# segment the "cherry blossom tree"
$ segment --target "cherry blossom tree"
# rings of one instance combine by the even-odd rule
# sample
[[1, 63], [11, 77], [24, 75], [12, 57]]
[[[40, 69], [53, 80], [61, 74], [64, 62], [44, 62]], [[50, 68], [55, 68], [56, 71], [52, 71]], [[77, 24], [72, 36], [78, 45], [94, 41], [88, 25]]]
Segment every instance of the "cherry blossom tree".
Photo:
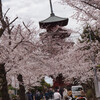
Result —
[[64, 2], [62, 3], [66, 3], [70, 6], [73, 7], [76, 11], [76, 13], [72, 16], [78, 20], [85, 21], [85, 23], [90, 23], [94, 26], [98, 26], [99, 28], [100, 24], [99, 21], [100, 23], [100, 16], [99, 18], [100, 12], [100, 4], [99, 0], [61, 0]]
[[[0, 82], [1, 84], [0, 87], [1, 87], [1, 94], [2, 94], [2, 97], [3, 97], [2, 100], [6, 100], [6, 99], [9, 100], [8, 89], [7, 89], [6, 70], [5, 70], [5, 63], [2, 62], [4, 60], [2, 57], [4, 57], [5, 58], [4, 55], [5, 55], [5, 52], [4, 53], [3, 56], [1, 57], [1, 61], [0, 61], [0, 75], [2, 76], [0, 78], [1, 81]], [[5, 31], [8, 28], [9, 31], [12, 30], [13, 27], [10, 29], [10, 26], [18, 17], [15, 18], [12, 22], [9, 23], [8, 18], [6, 15], [9, 9], [7, 10], [7, 12], [3, 15], [3, 12], [2, 12], [2, 1], [0, 0], [0, 23], [1, 25], [0, 25], [1, 27], [0, 27], [0, 38], [4, 34]], [[0, 49], [2, 49], [1, 51], [1, 53], [3, 53], [2, 51], [4, 49], [3, 46], [0, 46]], [[10, 32], [8, 32], [9, 34]], [[9, 37], [10, 38], [10, 37]], [[5, 50], [4, 51], [5, 51]]]
[[[72, 79], [74, 77], [78, 78], [81, 80], [87, 80], [87, 78], [92, 77], [93, 77], [92, 67], [100, 64], [99, 59], [100, 61], [100, 47], [99, 40], [95, 42], [93, 42], [90, 46], [90, 43], [88, 42], [79, 43], [75, 46], [73, 42], [66, 41], [66, 37], [68, 38], [70, 36], [70, 32], [59, 27], [59, 31], [54, 29], [49, 35], [48, 32], [41, 33], [40, 36], [40, 40], [36, 39], [37, 32], [36, 32], [34, 27], [33, 27], [29, 24], [27, 25], [23, 22], [24, 27], [20, 25], [16, 26], [11, 26], [7, 27], [1, 36], [0, 40], [0, 62], [1, 64], [5, 63], [5, 69], [7, 73], [7, 77], [9, 84], [11, 81], [13, 75], [17, 80], [17, 75], [22, 75], [24, 84], [21, 82], [18, 83], [22, 86], [29, 87], [40, 85], [38, 81], [42, 79], [45, 75], [52, 75], [55, 77], [60, 73], [62, 73], [66, 79], [67, 81]], [[91, 10], [94, 10], [97, 15], [93, 15], [87, 14], [84, 10], [88, 11], [85, 9], [90, 9], [93, 5], [88, 4], [86, 3], [91, 3], [93, 1], [89, 2], [85, 1], [71, 0], [69, 2], [66, 0], [67, 3], [78, 8], [81, 12], [82, 11], [86, 14], [85, 19], [88, 20], [87, 18], [89, 18], [86, 16], [90, 16], [93, 21], [98, 22], [99, 18], [98, 15], [99, 9], [93, 7]], [[95, 54], [95, 59], [96, 63], [94, 64], [92, 63], [91, 54]], [[83, 10], [81, 7], [80, 10], [79, 8], [82, 4], [86, 5]], [[9, 20], [7, 17], [6, 21], [8, 24], [6, 25], [9, 25]], [[92, 11], [91, 11], [87, 13], [92, 13]], [[80, 6], [78, 7], [75, 6]]]
[[[100, 57], [99, 52], [100, 48], [99, 41], [99, 30], [95, 30], [95, 28], [88, 28], [87, 30], [87, 26], [84, 30], [82, 35], [80, 36], [82, 37], [81, 41], [73, 46], [72, 46], [69, 44], [73, 42], [67, 42], [64, 40], [55, 41], [55, 43], [62, 43], [61, 41], [63, 41], [62, 47], [62, 50], [60, 47], [60, 51], [55, 55], [55, 54], [53, 55], [54, 52], [51, 53], [52, 57], [49, 57], [49, 59], [45, 59], [47, 63], [48, 62], [49, 63], [53, 70], [51, 74], [54, 76], [56, 76], [60, 73], [64, 73], [63, 74], [66, 78], [66, 80], [70, 80], [74, 77], [80, 79], [78, 80], [82, 82], [92, 77], [92, 79], [94, 75], [93, 74], [93, 70], [92, 70], [94, 66], [96, 66], [100, 64], [99, 61], [100, 60], [99, 57]], [[92, 35], [92, 39], [93, 41], [91, 44], [90, 39], [90, 35]], [[48, 38], [46, 42], [43, 37], [44, 42], [48, 44], [48, 40], [49, 40]], [[53, 43], [52, 45], [50, 41], [49, 43], [49, 46], [53, 47]], [[68, 50], [68, 44], [70, 48]], [[95, 59], [95, 65], [93, 62]], [[52, 42], [52, 37], [50, 39]], [[92, 34], [89, 33], [92, 32]], [[67, 44], [66, 45], [66, 46], [63, 45]], [[49, 49], [51, 50], [50, 47]], [[49, 76], [49, 71], [48, 74]], [[54, 45], [55, 47], [55, 44]], [[84, 73], [85, 72], [87, 73]]]

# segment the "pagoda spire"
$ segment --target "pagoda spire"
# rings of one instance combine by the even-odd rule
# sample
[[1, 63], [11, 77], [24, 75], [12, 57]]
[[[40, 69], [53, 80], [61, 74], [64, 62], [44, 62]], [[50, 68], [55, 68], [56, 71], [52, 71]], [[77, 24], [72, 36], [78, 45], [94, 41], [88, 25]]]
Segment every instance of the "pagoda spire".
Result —
[[53, 9], [51, 0], [49, 0], [50, 1], [50, 5], [51, 13], [50, 15], [52, 16], [56, 15], [53, 13]]

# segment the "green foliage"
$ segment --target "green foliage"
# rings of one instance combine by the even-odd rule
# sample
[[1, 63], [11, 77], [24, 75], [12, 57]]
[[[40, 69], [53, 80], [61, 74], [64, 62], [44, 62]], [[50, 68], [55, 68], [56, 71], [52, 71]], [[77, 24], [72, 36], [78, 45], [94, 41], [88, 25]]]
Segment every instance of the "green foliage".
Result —
[[16, 95], [13, 94], [11, 95], [13, 99], [16, 99], [17, 98]]
[[91, 26], [87, 25], [84, 29], [82, 34], [81, 35], [81, 39], [79, 39], [80, 43], [87, 42], [87, 44], [90, 40], [91, 39], [94, 43], [97, 39], [98, 42], [100, 42], [100, 29], [96, 27], [97, 28], [92, 29]]
[[37, 90], [40, 91], [44, 91], [48, 88], [50, 88], [50, 84], [46, 83], [43, 77], [40, 82], [40, 85], [42, 86], [36, 86], [32, 87], [34, 88], [33, 92]]
[[15, 88], [10, 85], [8, 85], [8, 90], [15, 90]]
[[100, 64], [96, 66], [97, 69], [100, 73]]
[[92, 98], [93, 96], [93, 94], [92, 89], [88, 89], [86, 95], [87, 98]]
[[33, 93], [37, 90], [39, 91], [43, 91], [43, 87], [41, 86], [34, 86], [34, 90], [32, 90], [32, 94]]
[[95, 67], [100, 68], [100, 64]]
[[84, 87], [87, 99], [88, 98], [89, 99], [93, 98], [93, 100], [95, 100], [95, 95], [96, 97], [95, 92], [95, 90], [93, 78], [89, 78], [85, 83], [82, 83], [83, 88]]
[[42, 78], [40, 83], [41, 85], [41, 86], [49, 88], [50, 86], [50, 84], [46, 83], [44, 79], [45, 78]]

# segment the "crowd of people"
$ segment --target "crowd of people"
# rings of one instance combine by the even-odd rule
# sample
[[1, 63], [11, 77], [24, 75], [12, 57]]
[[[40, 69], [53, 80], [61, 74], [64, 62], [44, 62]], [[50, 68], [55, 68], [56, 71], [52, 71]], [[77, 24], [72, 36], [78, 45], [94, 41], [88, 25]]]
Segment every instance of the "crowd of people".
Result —
[[67, 93], [67, 89], [63, 88], [65, 89], [60, 88], [59, 90], [59, 88], [55, 89], [50, 88], [50, 89], [44, 91], [46, 92], [41, 92], [37, 90], [36, 90], [34, 94], [33, 95], [29, 89], [27, 93], [26, 91], [26, 100], [48, 100], [52, 99], [55, 100], [59, 100], [64, 99], [62, 100], [67, 100], [68, 96]]

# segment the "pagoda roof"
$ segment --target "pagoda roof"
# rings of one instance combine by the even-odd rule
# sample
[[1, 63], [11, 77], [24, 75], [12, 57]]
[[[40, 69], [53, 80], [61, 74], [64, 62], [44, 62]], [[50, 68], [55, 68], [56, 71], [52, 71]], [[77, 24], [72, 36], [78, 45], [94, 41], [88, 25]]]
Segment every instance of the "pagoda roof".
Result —
[[50, 26], [54, 26], [57, 25], [62, 26], [66, 26], [68, 23], [68, 18], [63, 18], [53, 15], [51, 15], [51, 16], [44, 20], [39, 22], [40, 28], [46, 28]]
[[40, 28], [45, 28], [52, 27], [57, 25], [62, 26], [66, 26], [68, 23], [68, 18], [63, 18], [56, 16], [55, 15], [53, 12], [52, 4], [51, 0], [48, 1], [50, 1], [50, 5], [51, 11], [50, 17], [48, 17], [48, 18], [44, 20], [39, 22]]

